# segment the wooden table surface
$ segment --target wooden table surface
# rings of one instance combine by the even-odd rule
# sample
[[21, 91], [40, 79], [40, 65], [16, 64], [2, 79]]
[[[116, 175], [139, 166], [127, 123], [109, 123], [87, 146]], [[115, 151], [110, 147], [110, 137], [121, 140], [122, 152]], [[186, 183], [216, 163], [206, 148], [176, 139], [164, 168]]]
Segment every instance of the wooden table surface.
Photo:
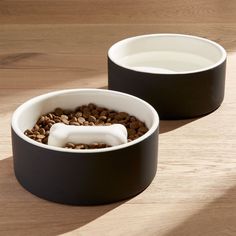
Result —
[[[213, 236], [236, 235], [236, 66], [236, 0], [230, 0], [158, 0], [135, 1], [97, 0], [48, 0], [1, 0], [0, 5], [0, 235], [102, 235], [147, 235], [170, 236]], [[109, 47], [116, 41], [134, 35], [166, 32], [191, 34], [209, 38], [223, 45], [228, 53], [225, 101], [218, 110], [204, 117], [189, 120], [161, 121], [158, 173], [150, 186], [142, 193], [132, 199], [108, 205], [89, 207], [79, 207], [56, 204], [38, 198], [23, 189], [15, 179], [13, 171], [10, 132], [10, 123], [11, 115], [18, 105], [30, 98], [54, 90], [70, 88], [99, 88], [107, 86], [107, 77], [106, 54]]]

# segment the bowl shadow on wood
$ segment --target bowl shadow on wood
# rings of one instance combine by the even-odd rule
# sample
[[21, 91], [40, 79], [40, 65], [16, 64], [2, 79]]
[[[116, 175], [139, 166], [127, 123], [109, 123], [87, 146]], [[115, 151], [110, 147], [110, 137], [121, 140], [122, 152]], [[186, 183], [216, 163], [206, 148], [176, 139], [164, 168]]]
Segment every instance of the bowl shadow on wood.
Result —
[[0, 235], [56, 235], [72, 231], [85, 225], [112, 210], [125, 202], [123, 201], [107, 205], [93, 206], [76, 206], [64, 205], [50, 202], [39, 198], [26, 191], [17, 181], [14, 174], [12, 157], [0, 161]]
[[182, 223], [164, 235], [165, 236], [185, 236], [183, 235], [192, 236], [200, 236], [207, 235], [222, 236], [226, 235], [230, 236], [236, 235], [236, 213], [235, 215], [236, 209], [236, 184], [235, 186], [227, 190], [224, 194], [207, 205], [201, 210], [188, 218]]
[[[189, 123], [194, 122], [194, 121], [199, 119], [205, 116], [206, 115], [201, 115], [203, 116], [194, 117], [196, 118], [187, 119], [171, 120], [160, 120], [160, 125], [159, 132], [160, 134], [169, 132], [176, 129], [181, 127]], [[99, 87], [99, 89], [108, 89], [108, 85], [104, 85], [106, 86]]]
[[198, 116], [192, 118], [171, 120], [160, 120], [160, 125], [159, 132], [160, 134], [169, 132], [173, 130], [177, 129], [192, 122], [196, 121], [207, 116], [216, 111], [221, 107], [221, 105], [214, 110], [208, 113]]
[[199, 119], [199, 117], [197, 118], [188, 119], [178, 120], [160, 120], [160, 127], [159, 132], [160, 134], [169, 132], [173, 130], [177, 129], [183, 126], [195, 121]]
[[108, 89], [108, 85], [104, 85], [104, 86], [97, 88], [100, 89]]

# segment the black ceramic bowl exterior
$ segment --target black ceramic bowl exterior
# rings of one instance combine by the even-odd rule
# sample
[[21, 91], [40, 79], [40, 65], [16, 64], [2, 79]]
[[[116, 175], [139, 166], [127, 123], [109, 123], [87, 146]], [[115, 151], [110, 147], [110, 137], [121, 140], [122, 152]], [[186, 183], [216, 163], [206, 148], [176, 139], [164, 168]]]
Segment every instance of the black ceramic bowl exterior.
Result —
[[206, 114], [211, 112], [220, 106], [224, 97], [226, 58], [226, 52], [220, 45], [212, 41], [202, 38], [193, 36], [176, 34], [155, 34], [153, 35], [144, 35], [131, 38], [125, 39], [115, 44], [109, 49], [108, 56], [108, 85], [109, 89], [125, 92], [139, 97], [150, 103], [158, 112], [160, 119], [178, 119], [195, 117]]
[[[12, 119], [12, 137], [14, 168], [16, 177], [23, 187], [32, 193], [42, 198], [52, 201], [65, 204], [84, 205], [104, 204], [120, 200], [134, 196], [144, 190], [151, 182], [155, 175], [157, 167], [158, 134], [159, 122], [158, 116], [154, 108], [144, 101], [131, 95], [113, 91], [96, 89], [78, 89], [76, 90], [67, 90], [49, 93], [32, 99], [21, 105], [14, 113]], [[129, 143], [104, 149], [84, 150], [72, 150], [40, 144], [24, 135], [24, 130], [32, 127], [40, 115], [50, 111], [59, 106], [66, 109], [71, 109], [91, 102], [114, 110], [125, 111], [136, 116], [145, 122], [149, 129], [149, 131], [141, 137]]]

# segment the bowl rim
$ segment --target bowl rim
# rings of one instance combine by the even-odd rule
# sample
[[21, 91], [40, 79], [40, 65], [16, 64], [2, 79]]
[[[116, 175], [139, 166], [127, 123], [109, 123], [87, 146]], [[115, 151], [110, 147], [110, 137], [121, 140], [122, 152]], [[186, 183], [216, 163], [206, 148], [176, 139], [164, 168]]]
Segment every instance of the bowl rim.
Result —
[[[132, 146], [136, 144], [141, 142], [153, 134], [159, 126], [159, 116], [157, 112], [150, 104], [143, 100], [135, 96], [125, 93], [112, 90], [101, 89], [93, 88], [84, 88], [82, 89], [72, 89], [60, 90], [47, 93], [34, 97], [28, 100], [19, 106], [14, 112], [12, 116], [11, 122], [11, 126], [14, 132], [22, 139], [28, 143], [47, 150], [63, 152], [70, 153], [100, 153], [114, 151]], [[138, 138], [130, 142], [123, 144], [111, 147], [104, 148], [98, 149], [68, 149], [61, 147], [50, 146], [46, 144], [43, 144], [31, 139], [23, 133], [20, 129], [18, 125], [19, 116], [24, 108], [31, 105], [36, 102], [55, 96], [68, 93], [75, 92], [80, 92], [83, 91], [105, 93], [114, 94], [120, 96], [125, 96], [135, 100], [145, 105], [152, 112], [153, 116], [153, 123], [151, 127], [145, 134]]]
[[[209, 39], [193, 35], [184, 34], [170, 33], [158, 33], [156, 34], [149, 34], [139, 35], [123, 39], [113, 44], [109, 49], [107, 55], [110, 60], [115, 64], [123, 68], [140, 73], [155, 74], [167, 75], [190, 74], [207, 71], [217, 67], [225, 61], [227, 57], [227, 53], [225, 49], [219, 44]], [[203, 41], [214, 46], [220, 51], [222, 55], [220, 59], [215, 63], [213, 65], [201, 68], [196, 70], [182, 71], [172, 73], [152, 71], [151, 72], [134, 69], [130, 67], [121, 64], [115, 60], [114, 59], [112, 55], [112, 50], [116, 47], [122, 44], [128, 43], [130, 41], [141, 38], [149, 38], [152, 37], [179, 37], [192, 39], [196, 39], [200, 41]]]

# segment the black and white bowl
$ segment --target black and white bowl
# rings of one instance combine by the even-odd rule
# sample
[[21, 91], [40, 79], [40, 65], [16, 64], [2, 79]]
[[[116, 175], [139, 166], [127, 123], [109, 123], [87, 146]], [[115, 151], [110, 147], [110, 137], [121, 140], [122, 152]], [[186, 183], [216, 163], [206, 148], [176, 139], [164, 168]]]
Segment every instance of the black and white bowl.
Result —
[[203, 115], [213, 111], [221, 105], [224, 95], [225, 80], [226, 52], [223, 47], [216, 43], [207, 39], [194, 36], [177, 34], [154, 34], [152, 35], [143, 35], [125, 39], [114, 44], [108, 51], [108, 85], [109, 89], [125, 92], [139, 97], [150, 103], [158, 112], [161, 119], [173, 119], [188, 118]]
[[[126, 94], [114, 91], [95, 89], [76, 89], [74, 90], [64, 90], [41, 95], [30, 100], [21, 105], [14, 113], [12, 119], [12, 137], [14, 168], [16, 177], [23, 187], [32, 193], [42, 198], [60, 203], [81, 205], [102, 204], [116, 201], [131, 197], [143, 191], [151, 182], [155, 175], [157, 167], [158, 136], [159, 120], [158, 115], [154, 108], [146, 102], [136, 97]], [[91, 103], [118, 111], [124, 111], [135, 116], [146, 123], [149, 131], [137, 139], [128, 143], [108, 148], [88, 150], [74, 150], [51, 146], [39, 143], [27, 137], [23, 132], [27, 129], [31, 129], [41, 115], [54, 110], [57, 106], [66, 109], [74, 109], [78, 106]]]

